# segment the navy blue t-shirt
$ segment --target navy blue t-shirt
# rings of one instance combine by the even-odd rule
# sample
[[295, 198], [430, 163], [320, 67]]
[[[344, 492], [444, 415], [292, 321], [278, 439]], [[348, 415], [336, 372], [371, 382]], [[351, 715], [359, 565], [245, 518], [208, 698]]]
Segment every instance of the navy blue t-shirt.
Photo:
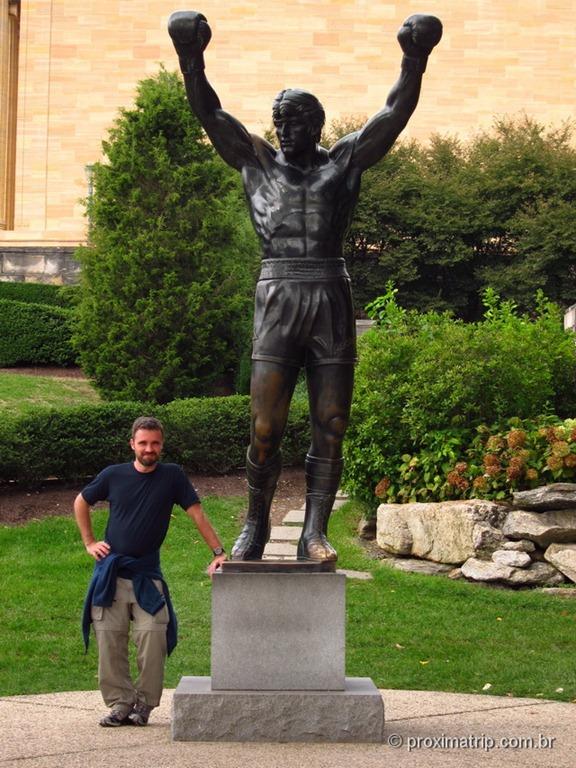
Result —
[[99, 501], [110, 501], [110, 512], [105, 537], [113, 552], [134, 557], [141, 557], [160, 549], [168, 530], [173, 505], [177, 504], [186, 509], [199, 502], [199, 496], [179, 465], [158, 463], [154, 471], [146, 473], [139, 472], [132, 463], [110, 465], [82, 490], [82, 496], [90, 506]]

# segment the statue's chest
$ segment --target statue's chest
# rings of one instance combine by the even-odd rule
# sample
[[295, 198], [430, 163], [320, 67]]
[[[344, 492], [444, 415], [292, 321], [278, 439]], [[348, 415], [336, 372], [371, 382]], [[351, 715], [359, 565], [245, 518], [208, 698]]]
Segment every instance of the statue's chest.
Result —
[[288, 167], [274, 166], [266, 172], [259, 169], [253, 169], [244, 176], [245, 189], [255, 213], [267, 208], [269, 216], [274, 210], [280, 215], [297, 211], [323, 210], [326, 214], [330, 208], [337, 207], [341, 197], [346, 194], [345, 176], [335, 164], [331, 163], [306, 173]]

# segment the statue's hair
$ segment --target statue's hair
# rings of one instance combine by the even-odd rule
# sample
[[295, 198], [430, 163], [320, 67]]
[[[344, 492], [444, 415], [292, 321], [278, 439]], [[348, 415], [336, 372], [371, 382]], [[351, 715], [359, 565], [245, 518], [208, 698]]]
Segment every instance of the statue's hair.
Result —
[[306, 91], [298, 89], [285, 89], [278, 94], [273, 102], [272, 115], [275, 123], [282, 119], [282, 114], [284, 108], [288, 108], [296, 114], [304, 119], [310, 126], [314, 138], [318, 143], [325, 120], [325, 112], [319, 100], [312, 94]]

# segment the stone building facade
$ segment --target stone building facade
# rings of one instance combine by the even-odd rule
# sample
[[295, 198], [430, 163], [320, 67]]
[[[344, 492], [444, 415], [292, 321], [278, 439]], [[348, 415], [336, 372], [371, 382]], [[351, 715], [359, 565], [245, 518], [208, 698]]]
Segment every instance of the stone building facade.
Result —
[[[444, 21], [445, 37], [428, 64], [421, 102], [404, 136], [425, 140], [432, 132], [467, 136], [492, 124], [494, 116], [528, 114], [550, 125], [572, 118], [576, 78], [576, 27], [570, 23], [573, 0], [526, 0], [521, 4], [507, 0], [435, 0], [433, 5], [416, 0], [377, 3], [365, 0], [206, 0], [200, 6], [213, 27], [213, 39], [206, 57], [209, 76], [225, 106], [254, 132], [262, 132], [270, 125], [271, 98], [284, 87], [301, 87], [315, 92], [324, 103], [329, 120], [349, 115], [370, 115], [382, 106], [399, 69], [400, 51], [394, 36], [404, 17], [423, 10], [437, 14]], [[166, 31], [167, 16], [180, 5], [162, 0], [0, 0], [0, 279], [74, 280], [73, 248], [86, 237], [82, 201], [89, 192], [89, 166], [101, 157], [101, 144], [120, 107], [132, 104], [137, 81], [158, 71], [159, 63], [176, 70], [177, 62]]]

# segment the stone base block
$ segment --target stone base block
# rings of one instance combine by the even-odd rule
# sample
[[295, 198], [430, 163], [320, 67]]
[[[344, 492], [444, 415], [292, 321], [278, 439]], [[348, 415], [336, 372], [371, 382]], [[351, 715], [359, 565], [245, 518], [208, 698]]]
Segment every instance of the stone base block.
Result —
[[381, 694], [369, 678], [346, 678], [344, 691], [238, 691], [212, 690], [210, 677], [182, 677], [173, 697], [172, 712], [172, 738], [177, 741], [276, 742], [328, 742], [377, 743], [382, 741], [384, 728], [384, 707]]
[[[224, 569], [215, 574], [212, 583], [211, 683], [214, 689], [226, 691], [307, 690], [344, 690], [345, 667], [345, 576], [334, 573], [304, 573], [230, 572]], [[266, 564], [259, 564], [259, 569], [264, 571]]]

